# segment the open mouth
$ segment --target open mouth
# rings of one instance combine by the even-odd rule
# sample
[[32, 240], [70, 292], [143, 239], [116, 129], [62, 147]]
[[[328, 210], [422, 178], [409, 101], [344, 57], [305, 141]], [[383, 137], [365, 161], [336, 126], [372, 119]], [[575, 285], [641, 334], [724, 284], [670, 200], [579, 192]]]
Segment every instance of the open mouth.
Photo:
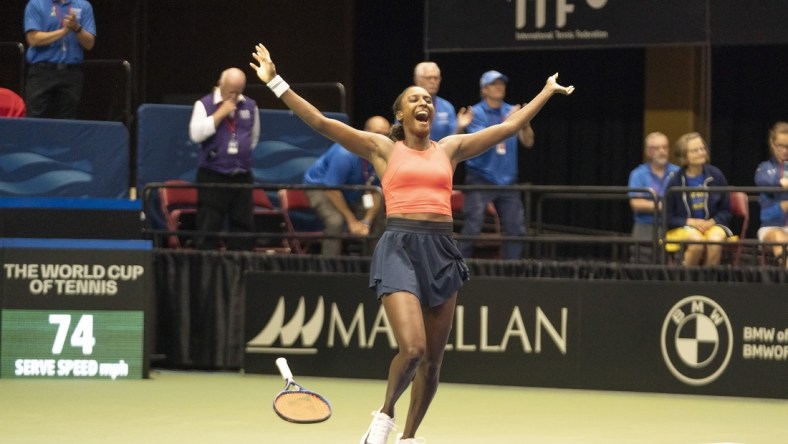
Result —
[[426, 111], [422, 110], [415, 113], [415, 117], [417, 121], [423, 122], [427, 122], [429, 117], [429, 113]]

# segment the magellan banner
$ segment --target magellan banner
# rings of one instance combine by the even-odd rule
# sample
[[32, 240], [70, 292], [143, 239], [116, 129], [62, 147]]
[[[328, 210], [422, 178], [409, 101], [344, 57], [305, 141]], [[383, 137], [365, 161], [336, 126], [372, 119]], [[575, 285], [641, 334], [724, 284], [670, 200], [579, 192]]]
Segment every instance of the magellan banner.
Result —
[[[788, 369], [788, 302], [779, 286], [739, 284], [721, 284], [474, 278], [461, 291], [441, 377], [447, 382], [718, 395], [788, 398], [788, 387], [781, 382]], [[251, 272], [247, 274], [244, 369], [250, 373], [276, 373], [275, 358], [285, 356], [306, 375], [359, 378], [384, 378], [392, 355], [396, 352], [396, 341], [381, 306], [366, 287], [366, 275], [325, 275], [286, 273]]]
[[780, 43], [788, 41], [783, 30], [785, 25], [776, 17], [785, 17], [788, 12], [788, 2], [781, 0], [770, 0], [755, 2], [738, 2], [733, 0], [453, 0], [427, 0], [426, 5], [425, 52], [474, 51], [542, 48], [616, 47], [711, 43], [726, 44]]

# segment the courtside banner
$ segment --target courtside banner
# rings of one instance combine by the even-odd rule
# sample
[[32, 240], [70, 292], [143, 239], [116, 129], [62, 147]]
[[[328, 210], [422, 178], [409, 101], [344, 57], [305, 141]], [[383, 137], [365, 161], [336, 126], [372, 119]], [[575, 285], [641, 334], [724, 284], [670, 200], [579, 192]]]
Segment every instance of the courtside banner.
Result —
[[[454, 323], [445, 356], [441, 379], [448, 382], [758, 397], [788, 398], [788, 387], [783, 381], [788, 371], [788, 300], [779, 286], [739, 284], [590, 281], [505, 278], [473, 278], [461, 290]], [[248, 272], [247, 277], [244, 368], [249, 373], [276, 374], [275, 358], [284, 356], [305, 375], [378, 379], [385, 377], [390, 360], [396, 352], [396, 341], [381, 306], [367, 287], [367, 275]]]
[[2, 264], [2, 277], [0, 281], [0, 378], [53, 379], [136, 379], [148, 376], [149, 367], [146, 322], [152, 291], [152, 258], [150, 241], [83, 240], [69, 239], [14, 239], [0, 239], [0, 260]]
[[707, 41], [706, 26], [707, 0], [448, 0], [427, 0], [426, 5], [425, 36], [425, 52], [436, 52], [499, 50], [545, 48], [565, 48], [639, 46], [701, 43]]

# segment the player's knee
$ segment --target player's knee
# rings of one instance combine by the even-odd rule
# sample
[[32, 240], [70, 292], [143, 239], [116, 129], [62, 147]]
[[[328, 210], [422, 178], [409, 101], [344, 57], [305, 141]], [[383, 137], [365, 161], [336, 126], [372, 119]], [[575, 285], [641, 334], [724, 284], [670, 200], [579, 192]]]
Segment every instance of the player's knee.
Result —
[[424, 345], [418, 344], [412, 344], [401, 347], [399, 352], [401, 356], [402, 356], [409, 361], [414, 365], [418, 365], [423, 358], [425, 353], [425, 349]]

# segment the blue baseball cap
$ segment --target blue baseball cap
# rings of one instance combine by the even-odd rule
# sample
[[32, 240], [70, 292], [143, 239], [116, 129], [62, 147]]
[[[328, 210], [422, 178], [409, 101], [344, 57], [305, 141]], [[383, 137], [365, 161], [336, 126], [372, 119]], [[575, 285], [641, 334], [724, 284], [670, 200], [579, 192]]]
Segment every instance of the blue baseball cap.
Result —
[[490, 84], [499, 79], [503, 80], [507, 84], [509, 80], [508, 77], [499, 72], [495, 70], [491, 70], [486, 72], [481, 76], [480, 81], [480, 87], [482, 88]]

